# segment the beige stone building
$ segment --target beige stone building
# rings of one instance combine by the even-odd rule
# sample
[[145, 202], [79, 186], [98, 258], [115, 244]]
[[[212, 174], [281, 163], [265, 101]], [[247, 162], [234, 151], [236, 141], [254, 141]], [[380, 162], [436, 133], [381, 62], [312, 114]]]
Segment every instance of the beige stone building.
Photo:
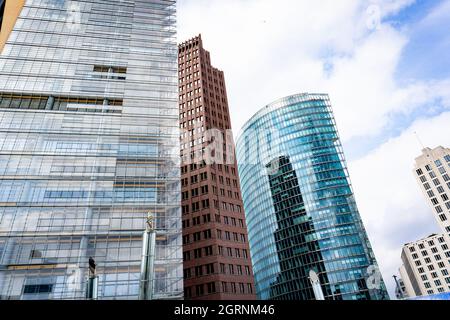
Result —
[[424, 148], [421, 155], [415, 159], [414, 174], [423, 193], [442, 232], [408, 244], [404, 245], [402, 252], [402, 265], [399, 270], [403, 286], [397, 289], [397, 292], [403, 288], [406, 296], [411, 297], [431, 295], [446, 292], [450, 292], [450, 244], [450, 149], [440, 146], [434, 149]]
[[439, 146], [434, 149], [426, 148], [422, 150], [422, 155], [417, 158], [415, 163], [414, 174], [424, 195], [432, 210], [435, 218], [444, 233], [450, 234], [450, 149]]
[[412, 297], [430, 295], [446, 292], [450, 292], [450, 247], [449, 249], [450, 237], [446, 234], [434, 234], [423, 239], [407, 244], [403, 247], [401, 259], [403, 263], [399, 271], [408, 297]]

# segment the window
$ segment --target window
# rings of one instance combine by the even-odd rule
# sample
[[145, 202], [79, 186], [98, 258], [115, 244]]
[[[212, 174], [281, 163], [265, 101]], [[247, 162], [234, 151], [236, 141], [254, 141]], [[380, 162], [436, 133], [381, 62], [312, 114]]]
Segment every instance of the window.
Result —
[[208, 246], [204, 248], [205, 252], [205, 256], [209, 256], [213, 255], [213, 248], [212, 246]]
[[215, 283], [213, 282], [211, 282], [207, 284], [207, 291], [209, 294], [217, 292], [216, 291]]
[[23, 293], [26, 294], [36, 294], [47, 293], [51, 293], [53, 289], [53, 284], [42, 284], [38, 285], [25, 285], [24, 288]]
[[229, 274], [232, 274], [233, 276], [234, 272], [234, 266], [231, 264], [229, 264]]
[[204, 230], [203, 232], [204, 236], [204, 239], [210, 239], [212, 235], [211, 231], [209, 228], [208, 230]]
[[191, 298], [192, 296], [192, 292], [191, 287], [187, 287], [184, 289], [185, 295], [186, 298]]
[[189, 261], [190, 259], [190, 251], [185, 251], [187, 252], [183, 252], [183, 261]]
[[203, 267], [201, 266], [196, 266], [195, 269], [195, 276], [198, 277], [203, 275]]
[[243, 270], [241, 265], [237, 265], [237, 273], [238, 275], [242, 275], [243, 274]]
[[202, 285], [197, 285], [196, 288], [196, 295], [199, 296], [200, 296], [204, 295], [204, 286]]
[[251, 271], [250, 273], [250, 267], [249, 266], [245, 266], [245, 269], [246, 275], [250, 275]]
[[214, 272], [214, 264], [210, 263], [212, 264], [207, 264], [206, 267], [206, 274], [213, 274]]

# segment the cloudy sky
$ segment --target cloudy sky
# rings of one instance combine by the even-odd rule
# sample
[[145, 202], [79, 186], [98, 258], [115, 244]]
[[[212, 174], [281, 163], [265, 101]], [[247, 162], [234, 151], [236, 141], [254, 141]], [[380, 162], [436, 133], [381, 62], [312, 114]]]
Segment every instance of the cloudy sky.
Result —
[[213, 65], [225, 71], [233, 128], [236, 134], [248, 118], [267, 104], [286, 95], [304, 92], [329, 93], [346, 154], [357, 201], [386, 282], [391, 292], [394, 286], [392, 276], [401, 264], [400, 255], [403, 244], [426, 236], [439, 230], [412, 174], [414, 158], [420, 154], [421, 147], [414, 133], [418, 134], [423, 143], [430, 147], [450, 145], [450, 0], [269, 0], [179, 0], [178, 9], [179, 40], [183, 41], [201, 33], [206, 47], [211, 53]]

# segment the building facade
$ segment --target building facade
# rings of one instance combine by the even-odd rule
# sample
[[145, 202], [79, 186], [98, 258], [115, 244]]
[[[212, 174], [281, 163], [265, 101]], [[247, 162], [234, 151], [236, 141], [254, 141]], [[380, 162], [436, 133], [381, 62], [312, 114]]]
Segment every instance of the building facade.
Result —
[[84, 299], [90, 256], [97, 262], [98, 299], [135, 299], [139, 298], [143, 244], [143, 234], [148, 216], [152, 216], [156, 230], [152, 276], [153, 299], [183, 298], [182, 275], [182, 232], [181, 225], [177, 85], [176, 2], [171, 0], [87, 0], [83, 1], [53, 0], [26, 0], [0, 57], [0, 299]]
[[403, 265], [400, 269], [400, 274], [405, 286], [406, 292], [408, 297], [426, 296], [450, 292], [450, 237], [446, 234], [434, 234], [428, 237], [412, 243], [406, 244], [403, 248], [401, 257]]
[[237, 142], [237, 154], [243, 197], [249, 232], [249, 239], [258, 297], [262, 299], [295, 300], [311, 300], [316, 299], [309, 277], [311, 270], [318, 274], [324, 297], [328, 300], [387, 299], [388, 295], [358, 211], [352, 191], [342, 148], [339, 139], [328, 96], [320, 94], [300, 94], [281, 99], [265, 107], [246, 123]]
[[201, 35], [179, 45], [179, 104], [181, 139], [181, 163], [183, 231], [184, 282], [186, 299], [199, 300], [215, 299], [220, 300], [251, 300], [256, 298], [245, 219], [242, 202], [229, 113], [224, 74], [212, 66], [209, 52], [204, 50]]
[[396, 298], [400, 300], [409, 298], [408, 292], [407, 289], [405, 282], [402, 278], [396, 278], [396, 285], [395, 292]]
[[414, 170], [414, 174], [420, 187], [432, 210], [435, 218], [442, 231], [450, 235], [450, 149], [441, 147], [441, 146], [434, 149], [426, 148], [422, 150], [422, 155], [416, 158]]
[[418, 183], [423, 194], [431, 208], [433, 215], [443, 233], [441, 234], [434, 234], [426, 238], [405, 245], [402, 250], [402, 265], [399, 270], [402, 279], [409, 297], [431, 296], [448, 292], [450, 292], [450, 219], [450, 149], [440, 146], [434, 149], [428, 148], [424, 148], [421, 155], [415, 159], [415, 163], [413, 173]]

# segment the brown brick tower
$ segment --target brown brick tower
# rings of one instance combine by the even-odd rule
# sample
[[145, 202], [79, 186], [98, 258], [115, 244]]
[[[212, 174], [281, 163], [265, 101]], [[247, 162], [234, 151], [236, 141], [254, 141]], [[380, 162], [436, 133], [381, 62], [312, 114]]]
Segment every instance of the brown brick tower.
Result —
[[[195, 300], [247, 300], [256, 299], [243, 205], [241, 196], [237, 166], [234, 151], [234, 143], [231, 132], [231, 126], [223, 72], [211, 66], [210, 53], [203, 48], [201, 35], [179, 45], [179, 102], [181, 137], [182, 177], [183, 243], [185, 298]], [[213, 151], [208, 151], [212, 143], [219, 148]], [[204, 154], [211, 154], [214, 158], [214, 163]]]

